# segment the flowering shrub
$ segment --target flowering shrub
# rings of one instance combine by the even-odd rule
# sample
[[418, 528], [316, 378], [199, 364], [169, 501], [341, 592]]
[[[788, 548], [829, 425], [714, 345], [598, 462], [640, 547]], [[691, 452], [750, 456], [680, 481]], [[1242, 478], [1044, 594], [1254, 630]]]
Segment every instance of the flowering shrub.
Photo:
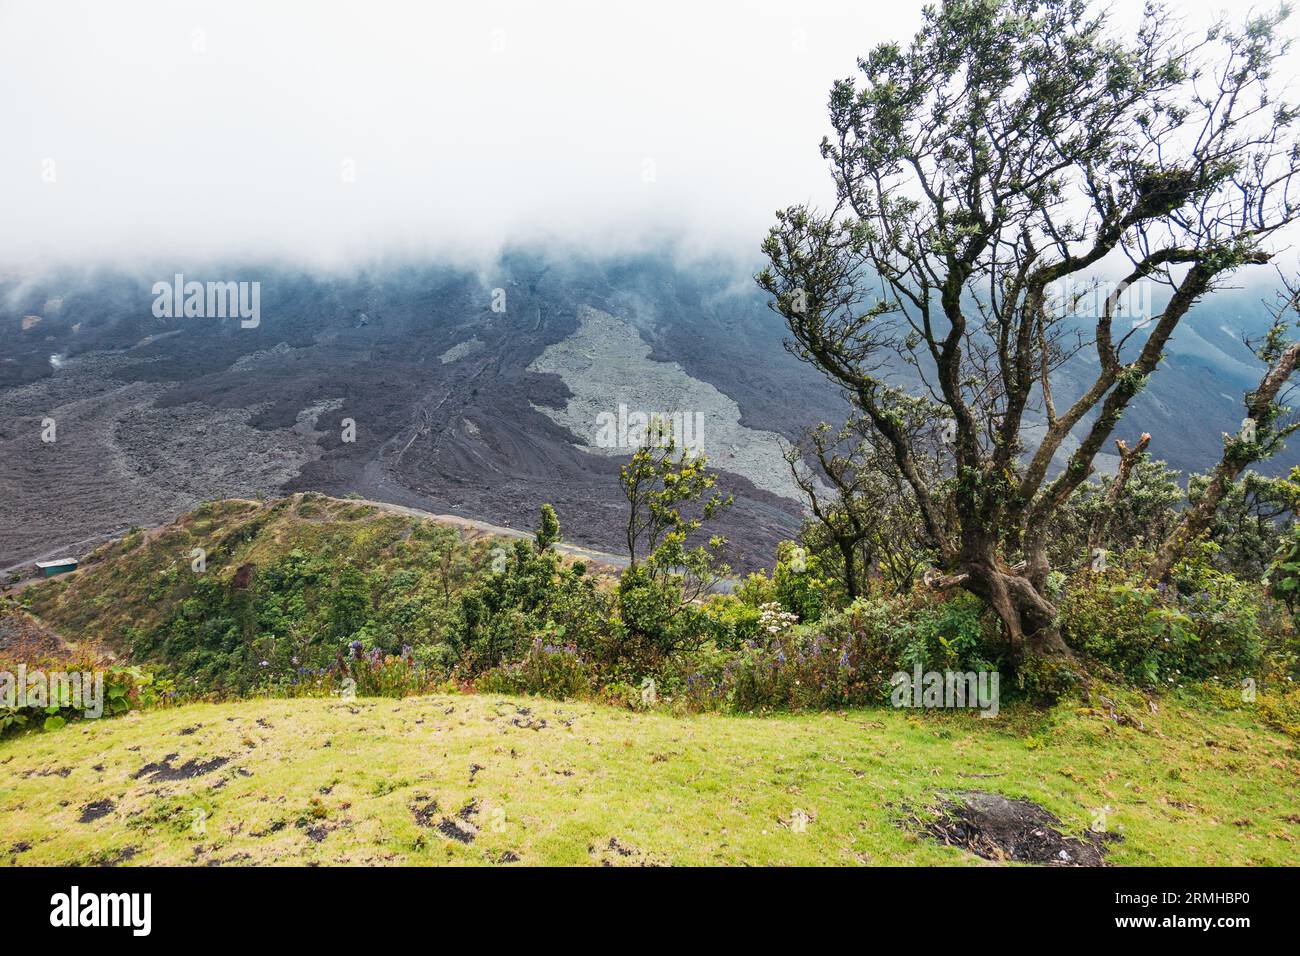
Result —
[[736, 710], [827, 708], [880, 702], [888, 698], [889, 678], [898, 668], [900, 649], [894, 636], [898, 601], [872, 601], [861, 599], [843, 613], [825, 621], [810, 634], [791, 627], [790, 615], [769, 606], [764, 608], [763, 637], [747, 643], [725, 668], [722, 680], [726, 701]]
[[334, 665], [322, 667], [297, 666], [290, 674], [273, 677], [260, 689], [270, 696], [297, 697], [319, 697], [351, 694], [361, 697], [386, 697], [399, 698], [432, 691], [443, 685], [445, 672], [438, 668], [417, 664], [411, 648], [405, 645], [399, 655], [384, 654], [378, 647], [367, 651], [360, 640], [348, 644], [348, 653], [338, 652]]
[[367, 654], [363, 652], [359, 641], [351, 645], [354, 655], [353, 659], [347, 663], [346, 673], [354, 679], [356, 695], [400, 698], [427, 690], [434, 679], [433, 674], [416, 666], [410, 646], [404, 646], [400, 655], [386, 655], [377, 648]]
[[761, 638], [771, 640], [789, 633], [799, 621], [798, 615], [784, 610], [779, 603], [773, 602], [761, 606], [757, 629]]
[[522, 659], [487, 671], [477, 680], [477, 688], [482, 692], [512, 694], [537, 694], [562, 699], [592, 694], [594, 683], [590, 667], [573, 645], [558, 645], [548, 643], [540, 636], [535, 638]]

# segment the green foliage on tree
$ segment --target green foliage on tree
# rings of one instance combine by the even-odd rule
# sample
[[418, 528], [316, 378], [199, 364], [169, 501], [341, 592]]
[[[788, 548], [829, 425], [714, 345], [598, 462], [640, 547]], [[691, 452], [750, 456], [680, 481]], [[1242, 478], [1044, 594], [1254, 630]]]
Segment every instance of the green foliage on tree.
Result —
[[[491, 571], [461, 598], [459, 613], [452, 628], [451, 645], [457, 659], [463, 661], [471, 674], [521, 658], [537, 635], [544, 632], [557, 643], [591, 647], [607, 616], [607, 601], [581, 563], [565, 564], [553, 549], [538, 550], [521, 539], [505, 552], [504, 565]], [[485, 555], [489, 567], [498, 560], [499, 553]]]
[[537, 551], [546, 551], [561, 540], [561, 532], [558, 517], [552, 505], [548, 503], [541, 505], [539, 524], [535, 537]]
[[720, 559], [726, 540], [716, 535], [697, 545], [691, 540], [705, 524], [733, 503], [733, 497], [716, 489], [716, 477], [708, 470], [706, 458], [678, 449], [674, 436], [660, 424], [647, 430], [645, 441], [620, 472], [620, 483], [629, 507], [626, 529], [629, 566], [621, 577], [617, 595], [617, 621], [611, 638], [614, 658], [643, 664], [657, 660], [679, 649], [698, 646], [714, 629], [714, 624], [696, 603], [730, 570]]

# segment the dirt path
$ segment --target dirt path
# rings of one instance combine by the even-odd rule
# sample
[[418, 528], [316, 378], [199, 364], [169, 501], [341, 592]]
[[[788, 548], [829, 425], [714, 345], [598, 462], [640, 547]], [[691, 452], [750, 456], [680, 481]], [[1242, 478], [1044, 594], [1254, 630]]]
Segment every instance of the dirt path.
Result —
[[[455, 515], [434, 513], [424, 509], [367, 498], [349, 498], [344, 500], [357, 504], [369, 505], [388, 512], [432, 520], [444, 524], [508, 538], [530, 539], [534, 536], [531, 532]], [[48, 551], [0, 570], [0, 575], [29, 572], [36, 561], [68, 556], [82, 558], [81, 548], [87, 545], [97, 545], [125, 533], [121, 531], [99, 535]], [[629, 565], [626, 557], [562, 542], [555, 547], [562, 553], [595, 564], [614, 569], [623, 569]], [[32, 575], [7, 587], [0, 586], [3, 593], [12, 596], [31, 584], [44, 578]], [[737, 582], [731, 578], [718, 581], [713, 590], [722, 593], [731, 593]]]
[[[533, 533], [451, 514], [439, 514], [422, 509], [373, 499], [350, 498], [344, 499], [353, 503], [369, 505], [390, 512], [436, 521], [440, 523], [504, 537], [519, 538], [533, 538]], [[16, 573], [29, 575], [35, 562], [68, 556], [80, 558], [90, 549], [125, 533], [124, 529], [93, 536], [34, 555], [0, 570], [0, 577]], [[627, 557], [597, 551], [576, 545], [562, 543], [556, 546], [561, 552], [580, 559], [612, 568], [625, 568], [628, 563]], [[39, 576], [30, 576], [3, 589], [6, 594], [13, 595], [31, 583], [45, 579]]]
[[[415, 517], [431, 519], [444, 524], [481, 531], [490, 534], [506, 537], [531, 539], [534, 535], [531, 531], [525, 531], [450, 514], [439, 514], [417, 508], [371, 499], [354, 499], [348, 501], [374, 506], [383, 510]], [[627, 557], [597, 551], [572, 544], [560, 543], [556, 547], [561, 552], [583, 560], [613, 568], [625, 568], [628, 564]]]

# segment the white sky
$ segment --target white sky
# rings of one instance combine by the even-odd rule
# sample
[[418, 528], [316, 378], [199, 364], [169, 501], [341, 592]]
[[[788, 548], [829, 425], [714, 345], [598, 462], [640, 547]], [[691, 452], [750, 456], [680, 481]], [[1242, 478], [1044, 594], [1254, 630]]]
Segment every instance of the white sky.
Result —
[[[600, 251], [669, 238], [696, 252], [753, 257], [777, 206], [827, 199], [830, 179], [816, 149], [828, 127], [824, 103], [833, 79], [854, 72], [855, 57], [885, 39], [907, 40], [921, 20], [919, 2], [664, 0], [548, 0], [544, 2], [257, 2], [0, 0], [0, 267], [28, 268], [68, 259], [129, 263], [154, 258], [283, 255], [309, 262], [338, 263], [392, 252], [477, 257], [508, 241], [550, 240]], [[1206, 24], [1216, 3], [1180, 4], [1190, 28]], [[1113, 4], [1120, 21], [1135, 21], [1141, 3], [1121, 0]], [[343, 181], [348, 160], [356, 181]]]

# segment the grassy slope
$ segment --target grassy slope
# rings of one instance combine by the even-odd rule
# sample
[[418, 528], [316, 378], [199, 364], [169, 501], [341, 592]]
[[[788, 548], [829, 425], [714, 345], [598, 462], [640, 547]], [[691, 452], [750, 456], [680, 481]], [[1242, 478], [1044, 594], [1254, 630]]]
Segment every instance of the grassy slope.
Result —
[[[1116, 864], [1294, 864], [1300, 857], [1300, 752], [1292, 739], [1258, 726], [1246, 710], [1231, 712], [1176, 696], [1165, 697], [1158, 714], [1136, 711], [1147, 731], [1062, 707], [1050, 713], [1012, 709], [991, 722], [968, 714], [917, 714], [886, 709], [760, 718], [637, 714], [586, 703], [457, 695], [392, 700], [268, 700], [192, 705], [26, 735], [0, 744], [0, 863], [91, 863], [128, 859], [133, 863], [492, 863], [512, 851], [523, 864], [654, 863], [691, 864], [954, 864], [982, 862], [966, 853], [918, 839], [896, 825], [905, 808], [931, 804], [943, 788], [979, 788], [1034, 800], [1056, 813], [1073, 833], [1087, 828], [1096, 808], [1110, 805], [1109, 823], [1125, 837], [1110, 853]], [[174, 783], [131, 778], [134, 772], [173, 753], [175, 767], [193, 758], [228, 757], [227, 765]], [[469, 845], [447, 838], [435, 826], [474, 799], [479, 836]], [[113, 812], [91, 823], [78, 823], [83, 805], [113, 800]], [[441, 807], [423, 827], [412, 812], [431, 798]], [[806, 833], [787, 826], [796, 807], [811, 815]], [[195, 809], [206, 814], [206, 834], [193, 831]]]
[[205, 549], [208, 574], [227, 582], [241, 564], [250, 563], [262, 567], [298, 548], [311, 553], [345, 554], [365, 569], [410, 567], [419, 563], [439, 533], [464, 542], [466, 555], [480, 561], [492, 538], [473, 530], [442, 525], [434, 521], [381, 511], [375, 507], [318, 495], [299, 495], [263, 502], [234, 499], [207, 504], [168, 525], [111, 542], [87, 556], [79, 573], [33, 585], [22, 596], [39, 618], [68, 640], [120, 653], [129, 626], [145, 630], [163, 620], [179, 602], [188, 597], [197, 578], [190, 570], [193, 548]]

